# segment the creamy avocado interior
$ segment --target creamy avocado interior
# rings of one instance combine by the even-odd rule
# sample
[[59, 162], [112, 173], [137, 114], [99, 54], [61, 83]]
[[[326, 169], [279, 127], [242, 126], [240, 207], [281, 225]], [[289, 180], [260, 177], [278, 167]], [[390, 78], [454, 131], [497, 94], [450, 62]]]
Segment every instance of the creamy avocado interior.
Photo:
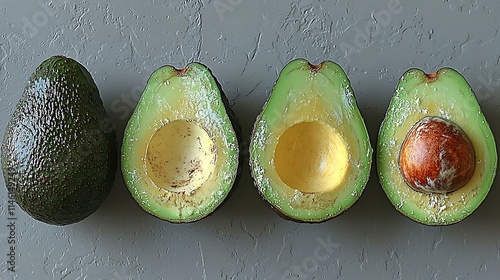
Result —
[[208, 134], [201, 126], [194, 122], [182, 120], [176, 120], [165, 125], [157, 130], [151, 139], [147, 148], [146, 157], [146, 165], [147, 173], [154, 184], [159, 188], [173, 192], [193, 192], [204, 184], [212, 175], [216, 166], [216, 148], [214, 143]]
[[319, 121], [313, 121], [296, 124], [287, 129], [280, 137], [275, 150], [274, 160], [276, 171], [283, 182], [292, 188], [304, 193], [318, 193], [331, 191], [341, 185], [348, 170], [349, 163], [346, 144], [335, 130], [323, 122]]
[[[469, 85], [459, 73], [449, 68], [443, 68], [435, 75], [428, 76], [421, 70], [413, 69], [406, 72], [401, 79], [391, 102], [379, 134], [377, 167], [381, 184], [388, 197], [398, 210], [407, 216], [419, 222], [432, 225], [451, 224], [459, 221], [471, 214], [485, 198], [488, 193], [495, 176], [497, 160], [497, 155], [494, 137]], [[403, 142], [408, 132], [414, 124], [426, 116], [435, 116], [455, 122], [469, 137], [475, 152], [475, 169], [471, 178], [465, 185], [456, 191], [443, 194], [435, 193], [425, 193], [414, 190], [407, 185], [402, 176], [398, 164], [398, 156]]]
[[135, 199], [145, 210], [158, 217], [173, 222], [186, 222], [198, 220], [209, 214], [224, 200], [234, 183], [238, 167], [238, 144], [236, 135], [228, 115], [218, 87], [210, 72], [202, 65], [194, 63], [182, 70], [177, 70], [170, 66], [165, 66], [155, 71], [151, 77], [140, 101], [127, 126], [122, 147], [122, 168], [127, 186]]
[[368, 179], [372, 152], [366, 128], [358, 109], [346, 75], [338, 65], [332, 62], [325, 62], [318, 66], [311, 66], [306, 60], [298, 59], [289, 63], [283, 70], [262, 112], [256, 121], [251, 141], [250, 162], [255, 183], [263, 197], [275, 208], [284, 215], [295, 220], [311, 222], [323, 221], [336, 216], [353, 204], [361, 193]]

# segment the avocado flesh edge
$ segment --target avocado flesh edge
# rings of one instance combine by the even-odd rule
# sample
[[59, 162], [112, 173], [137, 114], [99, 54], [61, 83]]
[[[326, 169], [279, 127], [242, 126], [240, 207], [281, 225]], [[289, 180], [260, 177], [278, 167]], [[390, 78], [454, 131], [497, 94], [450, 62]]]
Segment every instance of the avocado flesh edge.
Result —
[[7, 127], [2, 145], [2, 165], [7, 188], [15, 194], [16, 201], [21, 208], [36, 220], [55, 225], [65, 225], [75, 223], [82, 220], [97, 210], [107, 196], [114, 181], [117, 164], [116, 132], [105, 110], [97, 88], [89, 72], [81, 64], [70, 58], [62, 56], [53, 56], [41, 63], [30, 77], [28, 83]]
[[[418, 69], [411, 69], [403, 75], [397, 87], [379, 133], [378, 144], [378, 156], [377, 163], [380, 182], [389, 199], [401, 213], [418, 222], [429, 225], [443, 225], [456, 223], [468, 216], [478, 207], [488, 194], [496, 173], [497, 155], [495, 140], [490, 128], [468, 83], [459, 73], [450, 68], [443, 68], [438, 73], [437, 78], [433, 81], [427, 79], [424, 72]], [[415, 123], [425, 116], [438, 116], [452, 121], [462, 128], [469, 137], [475, 149], [476, 161], [475, 173], [466, 185], [457, 191], [446, 194], [425, 194], [411, 189], [404, 181], [399, 170], [398, 157], [401, 146], [406, 134]]]
[[[321, 222], [334, 217], [350, 207], [360, 196], [368, 179], [370, 171], [372, 150], [367, 131], [359, 111], [348, 80], [343, 70], [335, 63], [328, 61], [322, 63], [319, 69], [313, 69], [305, 59], [298, 59], [289, 63], [282, 71], [270, 96], [256, 122], [253, 131], [250, 152], [250, 165], [256, 186], [263, 197], [282, 215], [292, 220], [308, 222]], [[347, 145], [349, 157], [349, 168], [341, 185], [331, 191], [316, 193], [303, 193], [288, 186], [281, 180], [274, 167], [274, 154], [279, 137], [290, 127], [298, 123], [320, 121], [335, 129]]]
[[[127, 186], [132, 195], [142, 208], [153, 215], [171, 222], [190, 222], [198, 220], [212, 213], [224, 200], [232, 188], [241, 167], [239, 156], [237, 121], [231, 119], [232, 113], [228, 106], [224, 94], [208, 69], [203, 65], [196, 63], [191, 63], [185, 68], [183, 73], [170, 66], [161, 67], [154, 72], [150, 78], [143, 94], [126, 128], [122, 150], [122, 169]], [[155, 186], [147, 174], [144, 159], [149, 141], [156, 131], [165, 124], [177, 120], [184, 120], [196, 122], [208, 133], [217, 148], [217, 156], [216, 170], [204, 184], [192, 193], [182, 192], [178, 193], [166, 191]]]

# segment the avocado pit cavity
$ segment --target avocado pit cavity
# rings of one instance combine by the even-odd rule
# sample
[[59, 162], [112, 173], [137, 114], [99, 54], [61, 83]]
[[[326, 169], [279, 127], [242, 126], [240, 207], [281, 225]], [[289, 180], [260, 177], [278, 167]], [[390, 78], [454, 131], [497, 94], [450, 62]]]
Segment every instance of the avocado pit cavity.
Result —
[[311, 122], [304, 122], [296, 124], [287, 129], [280, 137], [274, 155], [275, 168], [282, 181], [290, 187], [304, 193], [318, 193], [332, 190], [339, 186], [343, 181], [348, 169], [348, 154], [346, 144], [336, 131], [330, 126], [320, 121], [315, 121]]
[[451, 121], [440, 117], [433, 116], [429, 116], [421, 119], [410, 129], [402, 145], [399, 158], [399, 163], [400, 171], [406, 183], [415, 190], [426, 193], [447, 193], [455, 191], [466, 185], [473, 175], [475, 168], [475, 153], [474, 148], [467, 134], [456, 124]]
[[159, 188], [173, 192], [191, 192], [197, 189], [205, 183], [214, 171], [216, 160], [215, 144], [207, 133], [201, 126], [194, 122], [183, 120], [178, 120], [166, 124], [155, 132], [150, 141], [147, 148], [146, 159], [146, 166], [148, 175], [153, 183]]

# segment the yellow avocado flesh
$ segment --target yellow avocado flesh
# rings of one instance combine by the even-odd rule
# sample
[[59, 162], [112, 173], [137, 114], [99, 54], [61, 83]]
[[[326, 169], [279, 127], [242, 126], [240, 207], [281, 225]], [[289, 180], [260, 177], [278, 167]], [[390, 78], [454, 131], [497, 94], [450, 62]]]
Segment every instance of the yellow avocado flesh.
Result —
[[[488, 193], [495, 176], [497, 160], [497, 154], [493, 135], [489, 127], [470, 87], [466, 81], [459, 73], [452, 69], [444, 68], [437, 73], [437, 77], [430, 79], [421, 70], [413, 69], [406, 72], [401, 79], [390, 105], [379, 134], [377, 166], [381, 184], [388, 197], [398, 210], [415, 221], [430, 225], [442, 225], [455, 223], [470, 215], [480, 204]], [[451, 121], [458, 125], [468, 136], [474, 148], [476, 161], [475, 170], [472, 177], [465, 186], [456, 191], [444, 194], [419, 192], [414, 190], [406, 184], [399, 169], [398, 156], [403, 142], [408, 132], [414, 124], [426, 116], [437, 116]]]
[[361, 193], [369, 177], [372, 151], [365, 125], [359, 112], [346, 75], [338, 65], [332, 62], [324, 62], [315, 69], [305, 59], [298, 59], [291, 62], [283, 69], [269, 98], [254, 126], [250, 149], [250, 163], [255, 183], [262, 196], [276, 209], [284, 215], [295, 220], [310, 222], [320, 222], [331, 218], [341, 213], [354, 203]]
[[322, 122], [318, 121], [312, 122], [304, 122], [294, 125], [286, 130], [280, 137], [275, 152], [274, 159], [276, 171], [283, 182], [292, 188], [305, 193], [317, 193], [326, 192], [334, 189], [341, 184], [347, 172], [348, 166], [348, 159], [347, 148], [343, 140], [333, 128]]
[[144, 210], [162, 219], [174, 222], [187, 222], [199, 220], [212, 212], [226, 198], [235, 180], [238, 167], [238, 153], [239, 149], [236, 135], [221, 99], [221, 94], [214, 79], [208, 69], [194, 62], [181, 71], [169, 66], [161, 67], [153, 73], [139, 102], [126, 128], [122, 150], [122, 171], [128, 188], [135, 199]]
[[157, 130], [148, 145], [146, 159], [147, 173], [155, 185], [159, 188], [174, 192], [191, 192], [197, 189], [207, 181], [214, 172], [216, 160], [216, 147], [207, 132], [196, 123], [183, 120], [178, 120], [167, 124]]

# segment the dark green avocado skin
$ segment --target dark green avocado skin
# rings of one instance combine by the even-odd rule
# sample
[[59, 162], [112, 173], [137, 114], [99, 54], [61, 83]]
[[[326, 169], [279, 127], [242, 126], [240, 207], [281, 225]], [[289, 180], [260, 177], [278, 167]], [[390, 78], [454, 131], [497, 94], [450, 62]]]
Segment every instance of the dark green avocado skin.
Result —
[[1, 163], [6, 186], [20, 207], [35, 219], [49, 224], [64, 225], [78, 222], [90, 215], [99, 207], [109, 193], [114, 180], [117, 163], [117, 155], [116, 132], [105, 110], [97, 87], [88, 71], [83, 66], [73, 59], [61, 56], [55, 56], [43, 61], [31, 76], [18, 104], [6, 128], [1, 149]]

